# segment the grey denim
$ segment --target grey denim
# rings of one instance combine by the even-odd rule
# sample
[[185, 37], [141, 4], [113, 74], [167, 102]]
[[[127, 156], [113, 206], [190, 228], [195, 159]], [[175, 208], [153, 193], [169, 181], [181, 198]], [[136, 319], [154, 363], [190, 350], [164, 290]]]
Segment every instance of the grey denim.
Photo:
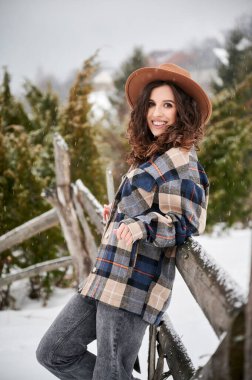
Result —
[[[125, 311], [117, 309], [97, 301], [84, 297], [80, 294], [76, 293], [65, 306], [56, 318], [45, 334], [40, 342], [36, 352], [37, 360], [53, 374], [60, 379], [65, 380], [75, 379], [80, 380], [133, 380], [132, 372], [134, 364], [148, 323], [143, 320], [138, 315]], [[87, 345], [97, 338], [97, 357], [87, 350]]]

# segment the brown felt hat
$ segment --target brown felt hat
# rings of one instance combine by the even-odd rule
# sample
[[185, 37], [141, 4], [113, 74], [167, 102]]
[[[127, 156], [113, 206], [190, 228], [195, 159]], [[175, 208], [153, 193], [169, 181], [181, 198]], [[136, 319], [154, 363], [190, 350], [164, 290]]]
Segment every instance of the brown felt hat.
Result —
[[151, 82], [158, 80], [168, 81], [172, 82], [179, 87], [186, 93], [195, 99], [203, 115], [204, 123], [207, 123], [211, 115], [212, 111], [212, 106], [209, 98], [201, 86], [192, 79], [189, 72], [181, 67], [177, 65], [171, 63], [167, 63], [161, 65], [157, 67], [145, 67], [138, 69], [132, 73], [131, 73], [126, 82], [125, 89], [126, 97], [129, 104], [131, 108], [133, 108], [139, 96], [146, 85]]

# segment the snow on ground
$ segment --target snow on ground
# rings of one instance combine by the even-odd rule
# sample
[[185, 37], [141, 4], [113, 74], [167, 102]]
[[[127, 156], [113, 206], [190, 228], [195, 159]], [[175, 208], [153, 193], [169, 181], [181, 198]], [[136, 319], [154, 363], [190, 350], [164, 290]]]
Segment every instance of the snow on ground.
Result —
[[[41, 337], [70, 297], [75, 291], [71, 289], [61, 289], [57, 288], [49, 301], [47, 307], [42, 307], [41, 302], [28, 299], [24, 294], [26, 281], [22, 280], [13, 284], [13, 293], [18, 299], [18, 305], [22, 309], [17, 311], [9, 310], [0, 311], [0, 380], [15, 380], [20, 376], [26, 380], [48, 380], [56, 378], [37, 363], [35, 355], [36, 348]], [[173, 296], [168, 313], [175, 328], [186, 346], [195, 366], [203, 365], [218, 346], [218, 341], [200, 309], [194, 300], [177, 270], [173, 292]], [[220, 235], [216, 232], [210, 236], [204, 235], [196, 239], [215, 260], [222, 265], [239, 284], [246, 294], [248, 288], [250, 268], [251, 231], [247, 230], [231, 230]], [[147, 331], [139, 354], [142, 373], [139, 377], [143, 380], [147, 380], [148, 333]], [[95, 341], [88, 347], [92, 352], [96, 352]]]

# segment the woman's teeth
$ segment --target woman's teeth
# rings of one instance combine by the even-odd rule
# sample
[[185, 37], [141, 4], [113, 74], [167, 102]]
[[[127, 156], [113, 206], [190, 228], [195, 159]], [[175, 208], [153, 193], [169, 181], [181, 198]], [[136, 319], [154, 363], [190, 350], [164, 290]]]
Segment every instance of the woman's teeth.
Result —
[[166, 122], [160, 121], [154, 121], [152, 122], [154, 126], [162, 126], [166, 125]]

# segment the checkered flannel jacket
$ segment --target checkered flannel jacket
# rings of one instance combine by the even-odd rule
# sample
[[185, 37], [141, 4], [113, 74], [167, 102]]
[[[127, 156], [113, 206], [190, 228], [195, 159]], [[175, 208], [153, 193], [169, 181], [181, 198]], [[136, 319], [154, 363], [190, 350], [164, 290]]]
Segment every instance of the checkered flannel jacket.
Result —
[[[104, 231], [95, 266], [79, 291], [82, 295], [93, 298], [117, 308], [124, 309], [139, 315], [150, 324], [159, 324], [163, 314], [169, 305], [175, 273], [175, 259], [176, 247], [184, 242], [188, 236], [201, 234], [205, 228], [209, 183], [204, 170], [198, 161], [194, 148], [189, 151], [179, 148], [172, 148], [154, 160], [146, 162], [131, 170], [125, 175], [115, 197], [112, 207], [111, 214]], [[122, 222], [127, 224], [133, 236], [133, 243], [127, 246], [122, 239], [118, 241], [113, 230], [118, 228]]]

